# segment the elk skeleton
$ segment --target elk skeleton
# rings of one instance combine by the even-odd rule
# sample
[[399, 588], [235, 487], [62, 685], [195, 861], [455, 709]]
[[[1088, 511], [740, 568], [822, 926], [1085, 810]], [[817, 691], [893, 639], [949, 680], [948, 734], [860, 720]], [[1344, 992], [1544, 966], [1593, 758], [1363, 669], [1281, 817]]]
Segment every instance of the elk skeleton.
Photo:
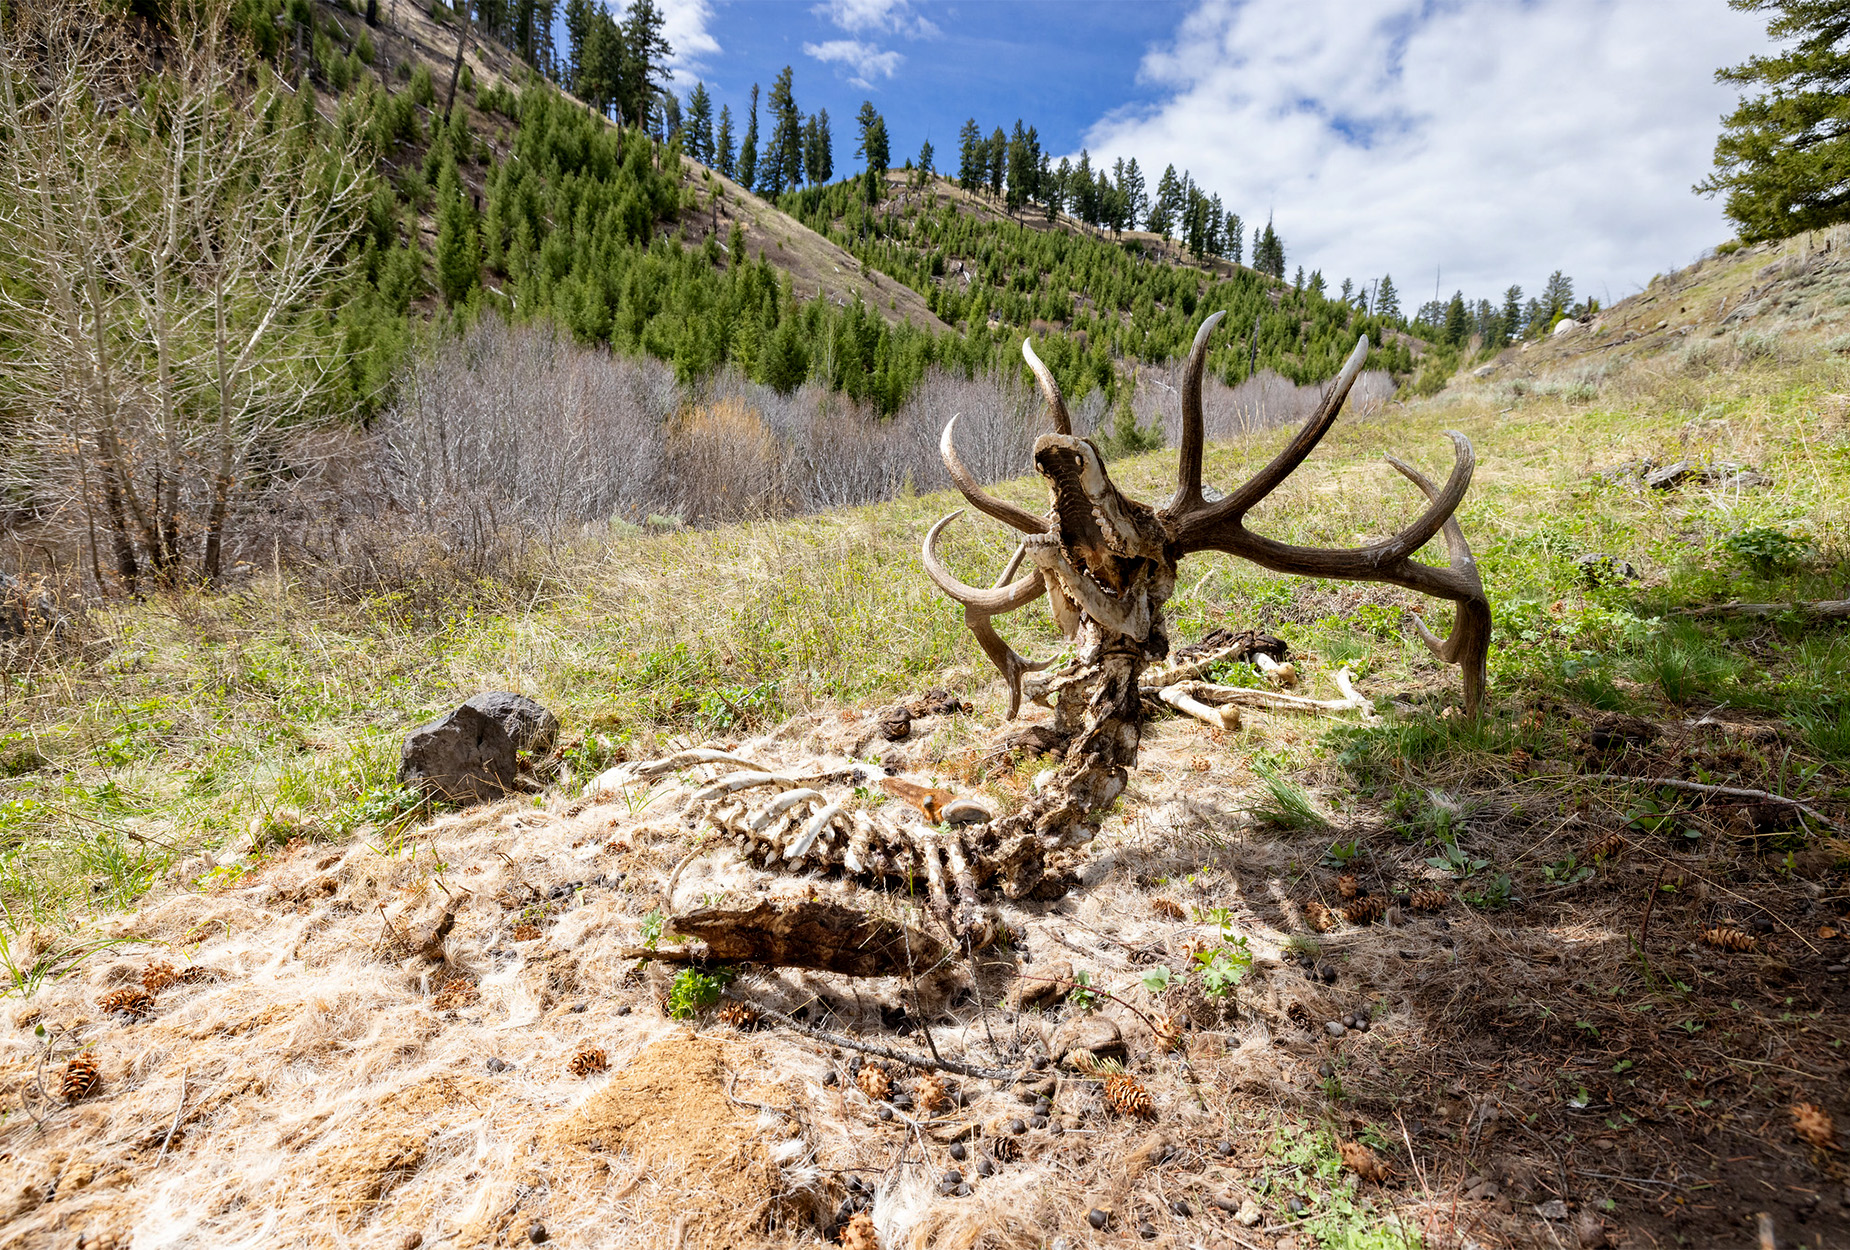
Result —
[[[1001, 878], [1005, 894], [1019, 898], [1040, 883], [1046, 853], [1085, 842], [1097, 831], [1093, 815], [1122, 792], [1141, 739], [1140, 677], [1146, 661], [1166, 658], [1169, 648], [1163, 613], [1183, 557], [1218, 550], [1285, 574], [1392, 584], [1456, 604], [1454, 624], [1443, 640], [1410, 614], [1420, 638], [1438, 659], [1461, 666], [1465, 715], [1476, 716], [1483, 699], [1492, 616], [1474, 559], [1454, 516], [1471, 482], [1476, 458], [1465, 435], [1449, 430], [1456, 461], [1443, 487], [1392, 455], [1386, 460], [1422, 492], [1429, 504], [1415, 521], [1387, 539], [1354, 549], [1302, 548], [1255, 534], [1245, 526], [1246, 515], [1296, 470], [1331, 428], [1367, 358], [1368, 339], [1362, 336], [1311, 418], [1268, 464], [1238, 489], [1210, 503], [1201, 489], [1204, 433], [1201, 390], [1209, 338], [1225, 312], [1216, 312], [1200, 325], [1187, 359], [1182, 390], [1182, 433], [1175, 495], [1160, 509], [1126, 497], [1113, 485], [1095, 445], [1075, 434], [1058, 384], [1026, 340], [1021, 350], [1040, 387], [1054, 431], [1036, 440], [1033, 461], [1050, 488], [1051, 508], [1044, 517], [988, 494], [962, 463], [955, 448], [955, 416], [945, 428], [939, 447], [950, 476], [971, 507], [1021, 532], [1022, 544], [995, 586], [986, 590], [964, 584], [937, 558], [937, 540], [962, 509], [932, 525], [921, 546], [926, 573], [940, 589], [963, 607], [966, 623], [1009, 687], [1008, 717], [1018, 713], [1024, 679], [1050, 666], [1021, 657], [996, 631], [993, 619], [1048, 595], [1054, 620], [1077, 649], [1072, 661], [1035, 682], [1041, 691], [1055, 696], [1053, 732], [1067, 743], [1063, 764], [1020, 812], [983, 828], [972, 856]], [[1430, 539], [1443, 535], [1450, 563], [1442, 568], [1411, 559]], [[1024, 555], [1032, 569], [1016, 579]]]

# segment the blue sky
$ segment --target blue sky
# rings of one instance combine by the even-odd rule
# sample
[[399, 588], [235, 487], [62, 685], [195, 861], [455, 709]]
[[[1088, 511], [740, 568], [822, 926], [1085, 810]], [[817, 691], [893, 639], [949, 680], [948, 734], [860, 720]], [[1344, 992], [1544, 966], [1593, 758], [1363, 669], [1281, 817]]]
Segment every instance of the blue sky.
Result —
[[973, 115], [986, 132], [1024, 118], [1056, 157], [1088, 147], [1096, 160], [1135, 155], [1153, 180], [1167, 162], [1187, 169], [1251, 222], [1273, 213], [1293, 267], [1320, 268], [1334, 282], [1390, 274], [1412, 302], [1461, 287], [1471, 296], [1495, 297], [1511, 282], [1536, 291], [1553, 268], [1565, 269], [1581, 291], [1616, 300], [1731, 234], [1716, 202], [1693, 196], [1689, 186], [1707, 173], [1720, 115], [1734, 100], [1712, 73], [1767, 46], [1761, 21], [1718, 0], [848, 0], [661, 0], [676, 49], [676, 89], [684, 96], [700, 78], [743, 124], [748, 91], [791, 64], [799, 107], [831, 113], [838, 173], [854, 166], [854, 114], [867, 98], [886, 116], [896, 164], [932, 138], [939, 168], [954, 167], [958, 127]]

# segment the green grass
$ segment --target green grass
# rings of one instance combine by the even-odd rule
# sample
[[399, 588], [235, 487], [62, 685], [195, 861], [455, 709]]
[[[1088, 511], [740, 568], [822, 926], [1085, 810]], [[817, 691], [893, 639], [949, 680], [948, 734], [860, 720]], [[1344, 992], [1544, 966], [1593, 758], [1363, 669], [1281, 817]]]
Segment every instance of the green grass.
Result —
[[[6, 668], [0, 689], [0, 929], [71, 928], [89, 914], [129, 905], [177, 862], [248, 833], [267, 845], [290, 836], [341, 837], [405, 817], [394, 779], [403, 733], [484, 688], [520, 689], [561, 714], [574, 777], [593, 774], [619, 750], [649, 751], [667, 734], [743, 736], [807, 708], [875, 702], [946, 682], [977, 698], [988, 725], [1000, 724], [1000, 695], [957, 610], [921, 576], [916, 547], [924, 527], [958, 503], [942, 494], [786, 522], [660, 533], [584, 534], [573, 546], [534, 556], [514, 582], [482, 584], [433, 567], [386, 594], [347, 600], [320, 593], [285, 569], [224, 593], [176, 592], [93, 609], [83, 647]], [[1695, 373], [1655, 357], [1606, 372], [1594, 401], [1533, 392], [1513, 401], [1487, 388], [1449, 389], [1435, 399], [1339, 422], [1314, 459], [1251, 516], [1252, 528], [1291, 543], [1349, 546], [1412, 519], [1416, 494], [1378, 458], [1386, 448], [1442, 475], [1445, 427], [1468, 433], [1481, 462], [1461, 517], [1497, 614], [1489, 709], [1476, 724], [1443, 714], [1458, 702], [1457, 671], [1437, 664], [1399, 625], [1415, 597], [1387, 587], [1278, 577], [1216, 554], [1185, 561], [1168, 611], [1177, 642], [1220, 625], [1267, 628], [1290, 642], [1313, 694], [1344, 663], [1385, 713], [1378, 723], [1306, 722], [1308, 739], [1276, 750], [1257, 801], [1284, 826], [1316, 829], [1322, 819], [1291, 766], [1333, 761], [1350, 784], [1377, 791], [1508, 781], [1512, 751], [1570, 759], [1586, 720], [1611, 709], [1682, 721], [1722, 704], [1796, 726], [1779, 747], [1753, 748], [1726, 781], [1773, 785], [1808, 768], [1817, 793], [1843, 792], [1850, 755], [1850, 640], [1841, 626], [1686, 616], [1704, 603], [1838, 597], [1849, 575], [1850, 359], [1820, 349]], [[1740, 495], [1627, 491], [1589, 473], [1633, 456], [1686, 454], [1692, 422], [1717, 422], [1705, 450], [1772, 473], [1772, 488]], [[987, 585], [1014, 545], [999, 525], [967, 519], [947, 533], [943, 551], [960, 576]], [[1251, 472], [1284, 440], [1282, 432], [1208, 450], [1207, 479], [1225, 489]], [[1168, 449], [1112, 465], [1127, 494], [1160, 501], [1172, 487], [1176, 453]], [[1728, 539], [1760, 528], [1804, 538], [1803, 557], [1750, 565]], [[1038, 603], [1000, 626], [1019, 651], [1047, 656], [1060, 639]], [[1592, 584], [1573, 559], [1602, 551], [1632, 561], [1642, 578]], [[1042, 487], [1023, 480], [997, 492], [1041, 509]], [[1450, 608], [1433, 602], [1425, 618], [1443, 632]]]

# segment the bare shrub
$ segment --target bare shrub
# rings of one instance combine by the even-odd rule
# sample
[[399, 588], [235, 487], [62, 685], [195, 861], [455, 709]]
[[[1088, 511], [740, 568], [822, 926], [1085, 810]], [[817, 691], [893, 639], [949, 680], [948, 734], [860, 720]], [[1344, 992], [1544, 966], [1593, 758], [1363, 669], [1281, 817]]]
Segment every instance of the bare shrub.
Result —
[[572, 345], [548, 327], [514, 329], [487, 319], [459, 340], [447, 343], [414, 364], [382, 426], [391, 498], [426, 533], [442, 535], [459, 548], [484, 549], [497, 541], [504, 527], [518, 526], [551, 543], [563, 542], [588, 523], [619, 519], [639, 521], [660, 504], [664, 482], [666, 431], [683, 400], [669, 366], [653, 359], [624, 357]]
[[[1271, 370], [1264, 370], [1231, 388], [1212, 374], [1203, 379], [1203, 408], [1205, 435], [1211, 441], [1227, 441], [1256, 432], [1302, 423], [1320, 404], [1327, 384], [1298, 385]], [[1142, 423], [1160, 416], [1167, 441], [1173, 446], [1180, 437], [1180, 396], [1181, 370], [1179, 364], [1161, 374], [1143, 373], [1133, 407]], [[1355, 417], [1367, 416], [1379, 411], [1392, 397], [1396, 389], [1387, 371], [1375, 370], [1359, 374], [1346, 404]]]
[[681, 517], [689, 521], [708, 524], [783, 515], [789, 510], [784, 480], [782, 448], [760, 411], [735, 393], [692, 408], [676, 423], [667, 446], [672, 479], [679, 493]]

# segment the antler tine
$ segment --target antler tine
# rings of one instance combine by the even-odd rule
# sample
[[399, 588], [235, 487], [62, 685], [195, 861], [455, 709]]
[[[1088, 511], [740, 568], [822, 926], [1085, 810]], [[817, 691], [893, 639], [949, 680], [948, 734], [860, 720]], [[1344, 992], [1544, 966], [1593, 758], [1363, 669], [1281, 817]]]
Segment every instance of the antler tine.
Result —
[[1187, 359], [1183, 379], [1181, 404], [1182, 422], [1176, 492], [1169, 506], [1170, 511], [1179, 512], [1202, 504], [1202, 462], [1205, 436], [1201, 392], [1209, 336], [1226, 315], [1225, 311], [1218, 311], [1206, 318], [1198, 328]]
[[[993, 628], [992, 617], [1028, 605], [1046, 591], [1039, 569], [1026, 578], [986, 591], [967, 585], [946, 570], [935, 554], [935, 543], [941, 531], [964, 514], [961, 508], [940, 520], [928, 532], [922, 544], [921, 556], [928, 575], [941, 591], [964, 607], [964, 620], [988, 658], [1002, 674], [1009, 688], [1008, 720], [1016, 718], [1021, 698], [1021, 683], [1026, 674], [1046, 668], [1052, 661], [1030, 662], [1014, 651]], [[1011, 560], [1011, 569], [1019, 562]]]
[[[1442, 641], [1416, 616], [1409, 615], [1425, 646], [1441, 661], [1461, 665], [1466, 716], [1476, 717], [1487, 680], [1487, 655], [1492, 629], [1492, 617], [1475, 560], [1454, 514], [1456, 504], [1446, 512], [1441, 529], [1445, 540], [1456, 593], [1443, 595], [1457, 603], [1455, 619], [1450, 635]], [[1438, 489], [1422, 472], [1390, 455], [1387, 461], [1419, 488], [1436, 507], [1442, 497]], [[1454, 438], [1464, 443], [1463, 436], [1453, 432]]]
[[1033, 349], [1031, 339], [1024, 338], [1022, 349], [1023, 356], [1036, 379], [1046, 401], [1048, 412], [1056, 433], [1070, 436], [1072, 432], [1070, 418], [1060, 389], [1047, 366], [1040, 359]]
[[955, 447], [954, 432], [958, 416], [953, 416], [944, 429], [940, 445], [941, 457], [954, 484], [974, 508], [1026, 534], [1038, 534], [1047, 531], [1048, 522], [1018, 506], [996, 498], [984, 491], [959, 457]]

